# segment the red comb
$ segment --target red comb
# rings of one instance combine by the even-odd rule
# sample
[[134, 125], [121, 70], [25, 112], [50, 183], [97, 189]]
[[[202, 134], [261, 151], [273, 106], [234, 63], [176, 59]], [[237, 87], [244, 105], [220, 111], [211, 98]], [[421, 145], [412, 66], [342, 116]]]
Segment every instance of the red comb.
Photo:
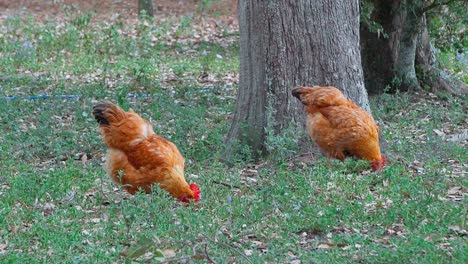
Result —
[[191, 183], [189, 186], [192, 191], [193, 191], [194, 199], [197, 203], [200, 199], [200, 196], [201, 192], [200, 187], [196, 184], [195, 183]]
[[376, 171], [383, 168], [385, 165], [387, 160], [385, 156], [381, 156], [381, 160], [376, 160], [372, 162], [372, 168], [375, 172]]

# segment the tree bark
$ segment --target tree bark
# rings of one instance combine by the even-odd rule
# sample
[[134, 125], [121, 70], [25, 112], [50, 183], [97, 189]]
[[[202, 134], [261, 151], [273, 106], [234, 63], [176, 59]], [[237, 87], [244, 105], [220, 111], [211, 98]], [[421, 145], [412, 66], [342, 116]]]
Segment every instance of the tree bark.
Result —
[[429, 88], [433, 92], [440, 90], [445, 90], [453, 94], [463, 95], [467, 93], [468, 87], [466, 83], [451, 78], [449, 74], [445, 72], [440, 68], [436, 59], [433, 53], [433, 49], [430, 42], [430, 39], [427, 28], [426, 16], [424, 14], [422, 21], [422, 29], [418, 36], [418, 44], [416, 48], [416, 60], [415, 60], [418, 71], [419, 69], [418, 75], [422, 85]]
[[138, 0], [138, 11], [140, 17], [144, 11], [147, 18], [151, 18], [151, 20], [154, 16], [153, 0]]
[[291, 90], [298, 85], [330, 85], [341, 89], [344, 94], [368, 111], [370, 111], [367, 95], [364, 85], [359, 46], [359, 0], [340, 1], [326, 0], [287, 0], [279, 1], [239, 0], [240, 53], [240, 78], [237, 104], [232, 125], [227, 137], [224, 158], [229, 160], [234, 151], [233, 147], [239, 142], [247, 143], [256, 159], [266, 152], [266, 129], [272, 129], [276, 133], [289, 126], [292, 122], [303, 130], [305, 117], [301, 104], [291, 94]]
[[[444, 75], [442, 71], [438, 69], [436, 62], [431, 50], [424, 12], [429, 9], [424, 6], [425, 1], [419, 0], [370, 0], [374, 5], [374, 10], [370, 18], [382, 26], [383, 32], [372, 32], [366, 24], [361, 24], [361, 51], [365, 82], [368, 92], [372, 94], [383, 93], [388, 87], [390, 92], [395, 92], [396, 90], [405, 91], [419, 89], [421, 83], [429, 86], [434, 89], [443, 89], [458, 93], [463, 89], [464, 83], [452, 81], [448, 74]], [[421, 71], [417, 72], [418, 67]]]
[[383, 32], [373, 32], [364, 24], [361, 25], [361, 48], [365, 81], [369, 93], [380, 93], [385, 89], [390, 86], [393, 90], [398, 89], [403, 91], [419, 88], [419, 83], [417, 79], [415, 67], [415, 56], [418, 33], [420, 28], [422, 11], [423, 10], [422, 1], [416, 0], [373, 0], [374, 10], [371, 18], [382, 26]]

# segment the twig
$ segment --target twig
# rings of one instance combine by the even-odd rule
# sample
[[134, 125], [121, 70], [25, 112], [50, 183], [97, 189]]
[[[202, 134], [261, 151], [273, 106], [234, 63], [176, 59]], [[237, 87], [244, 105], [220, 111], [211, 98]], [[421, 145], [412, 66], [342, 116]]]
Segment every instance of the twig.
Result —
[[210, 263], [212, 263], [216, 264], [216, 262], [212, 260], [208, 253], [208, 243], [205, 243], [205, 253], [206, 257]]
[[240, 189], [240, 187], [235, 185], [232, 185], [227, 183], [214, 180], [214, 181], [211, 182], [213, 183], [225, 186], [227, 187]]
[[222, 242], [218, 242], [213, 240], [209, 238], [204, 234], [200, 234], [205, 237], [205, 239], [213, 243], [215, 243], [229, 248], [233, 250], [239, 254], [242, 257], [249, 263], [253, 264], [253, 263], [245, 254], [235, 247], [231, 245]]
[[194, 256], [187, 256], [183, 257], [173, 258], [166, 260], [164, 260], [158, 263], [170, 263], [174, 261], [177, 261], [186, 259], [190, 259]]

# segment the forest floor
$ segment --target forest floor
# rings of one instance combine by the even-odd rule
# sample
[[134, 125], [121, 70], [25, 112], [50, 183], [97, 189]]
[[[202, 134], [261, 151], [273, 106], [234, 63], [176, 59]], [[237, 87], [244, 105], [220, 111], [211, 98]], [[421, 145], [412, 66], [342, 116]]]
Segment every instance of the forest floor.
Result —
[[[151, 262], [196, 263], [342, 263], [356, 262], [377, 263], [466, 263], [467, 241], [467, 100], [444, 93], [417, 92], [379, 95], [371, 98], [372, 110], [387, 143], [382, 149], [390, 162], [383, 171], [371, 172], [366, 162], [349, 160], [343, 163], [333, 162], [329, 169], [325, 157], [303, 156], [288, 134], [275, 135], [268, 139], [273, 154], [261, 162], [251, 162], [248, 150], [237, 156], [234, 166], [229, 167], [219, 161], [225, 135], [228, 130], [235, 104], [239, 64], [238, 26], [228, 9], [184, 5], [187, 1], [160, 1], [155, 22], [141, 22], [135, 17], [136, 6], [123, 1], [80, 1], [91, 6], [69, 5], [69, 1], [27, 1], [30, 5], [14, 5], [0, 0], [0, 132], [0, 263], [89, 263]], [[130, 196], [110, 181], [103, 168], [105, 148], [91, 113], [92, 106], [102, 100], [109, 100], [133, 109], [152, 122], [155, 132], [174, 142], [186, 158], [186, 176], [190, 182], [197, 182], [202, 188], [202, 201], [197, 204], [183, 205], [156, 188], [151, 195]], [[90, 10], [112, 10], [97, 14]]]

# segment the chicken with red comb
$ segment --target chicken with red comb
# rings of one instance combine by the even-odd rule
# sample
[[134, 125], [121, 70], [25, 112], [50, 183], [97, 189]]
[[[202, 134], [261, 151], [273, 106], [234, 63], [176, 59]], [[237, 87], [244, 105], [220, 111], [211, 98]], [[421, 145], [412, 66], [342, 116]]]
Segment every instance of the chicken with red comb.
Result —
[[307, 129], [311, 137], [321, 150], [327, 155], [328, 159], [335, 158], [342, 161], [347, 157], [353, 157], [370, 161], [373, 170], [378, 170], [383, 168], [386, 162], [386, 157], [381, 155], [379, 143], [379, 129], [374, 119], [369, 113], [362, 109], [353, 102], [347, 99], [340, 90], [334, 87], [327, 87], [315, 86], [313, 87], [299, 87], [292, 90], [292, 95], [300, 100], [305, 107], [307, 118]]
[[168, 192], [174, 197], [183, 202], [199, 201], [201, 192], [199, 186], [194, 183], [188, 184], [184, 176], [184, 165], [185, 161], [178, 149], [173, 143], [162, 137], [154, 133], [153, 129], [150, 123], [142, 118], [131, 109], [128, 113], [116, 105], [109, 102], [104, 102], [96, 105], [93, 109], [93, 115], [98, 122], [104, 141], [108, 148], [106, 162], [108, 173], [114, 182], [122, 184], [129, 193], [134, 194], [139, 188], [149, 193], [154, 185], [157, 185]]

